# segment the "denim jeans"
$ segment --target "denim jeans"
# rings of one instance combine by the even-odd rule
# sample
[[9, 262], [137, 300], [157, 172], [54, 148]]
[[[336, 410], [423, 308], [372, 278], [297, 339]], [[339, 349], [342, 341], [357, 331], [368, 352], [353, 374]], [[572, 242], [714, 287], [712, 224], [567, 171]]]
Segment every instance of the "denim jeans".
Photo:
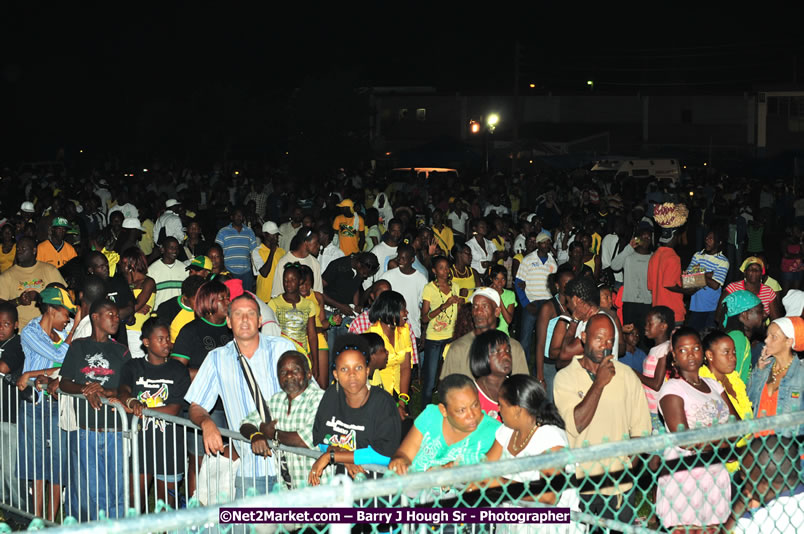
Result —
[[270, 476], [251, 478], [247, 476], [242, 477], [238, 474], [235, 478], [235, 498], [238, 499], [246, 497], [248, 492], [253, 488], [255, 492], [255, 495], [264, 495], [268, 493], [273, 489], [277, 482], [277, 476]]
[[333, 379], [332, 371], [334, 364], [334, 355], [333, 350], [336, 339], [341, 336], [348, 333], [348, 326], [351, 322], [351, 318], [345, 318], [342, 324], [338, 326], [332, 326], [327, 330], [329, 351], [328, 352], [328, 364], [329, 368], [328, 379], [330, 383]]
[[520, 342], [525, 352], [526, 358], [529, 363], [535, 363], [535, 358], [531, 359], [531, 346], [540, 308], [547, 300], [543, 300], [541, 301], [535, 301], [538, 305], [535, 313], [531, 313], [526, 309], [522, 309], [520, 335]]
[[557, 373], [557, 369], [554, 361], [549, 361], [545, 360], [543, 367], [543, 371], [545, 382], [545, 388], [548, 399], [552, 402], [554, 401], [553, 388], [555, 377]]
[[421, 406], [422, 410], [431, 403], [432, 395], [438, 377], [436, 375], [439, 362], [442, 358], [443, 352], [445, 347], [449, 341], [449, 338], [444, 340], [425, 340], [424, 348], [421, 362], [420, 363], [422, 375], [422, 391]]
[[125, 501], [123, 472], [127, 467], [123, 454], [123, 438], [120, 432], [98, 432], [79, 428], [77, 432], [77, 447], [71, 447], [70, 461], [71, 483], [76, 485], [77, 491], [70, 491], [71, 499], [77, 499], [77, 502], [71, 502], [69, 508], [72, 515], [81, 522], [97, 520], [99, 511], [103, 511], [108, 518], [121, 518], [125, 516], [127, 505]]

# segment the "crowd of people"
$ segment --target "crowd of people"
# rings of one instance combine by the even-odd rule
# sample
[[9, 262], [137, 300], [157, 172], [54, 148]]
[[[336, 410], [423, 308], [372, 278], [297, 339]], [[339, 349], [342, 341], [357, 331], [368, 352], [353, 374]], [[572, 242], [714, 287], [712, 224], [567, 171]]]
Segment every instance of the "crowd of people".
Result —
[[[2, 439], [17, 447], [3, 461], [16, 463], [2, 482], [13, 496], [20, 478], [32, 484], [39, 516], [53, 519], [67, 478], [68, 514], [94, 520], [99, 506], [111, 517], [122, 516], [122, 438], [112, 419], [69, 408], [71, 399], [58, 393], [81, 395], [97, 410], [103, 397], [142, 418], [144, 408], [187, 418], [202, 429], [202, 439], [174, 435], [170, 426], [152, 425], [146, 432], [160, 454], [140, 450], [146, 474], [131, 483], [157, 487], [168, 501], [181, 483], [194, 493], [196, 472], [206, 455], [235, 454], [260, 491], [314, 485], [341, 471], [355, 477], [368, 464], [386, 465], [398, 474], [530, 455], [647, 435], [802, 410], [804, 383], [803, 261], [804, 200], [791, 182], [763, 183], [706, 175], [673, 182], [543, 172], [536, 176], [387, 181], [371, 173], [337, 174], [314, 185], [248, 172], [202, 174], [163, 170], [134, 181], [96, 173], [81, 181], [66, 177], [25, 177], [19, 204], [5, 212], [0, 231], [0, 369], [24, 394], [3, 413]], [[734, 526], [745, 511], [761, 507], [799, 480], [800, 429], [788, 428], [730, 441], [664, 450], [663, 465], [679, 464], [649, 485], [657, 522], [666, 528]], [[635, 521], [639, 480], [611, 475], [658, 459], [618, 457], [577, 465], [578, 486], [544, 492], [538, 500], [628, 522]], [[762, 454], [788, 450], [787, 460], [768, 481], [752, 475]], [[271, 442], [323, 451], [317, 459], [272, 451]], [[225, 448], [219, 428], [237, 431], [252, 444]], [[558, 472], [528, 472], [510, 478], [530, 483]], [[708, 456], [708, 463], [693, 466], [682, 458]], [[45, 390], [58, 400], [40, 410]], [[15, 461], [20, 451], [46, 451]]]

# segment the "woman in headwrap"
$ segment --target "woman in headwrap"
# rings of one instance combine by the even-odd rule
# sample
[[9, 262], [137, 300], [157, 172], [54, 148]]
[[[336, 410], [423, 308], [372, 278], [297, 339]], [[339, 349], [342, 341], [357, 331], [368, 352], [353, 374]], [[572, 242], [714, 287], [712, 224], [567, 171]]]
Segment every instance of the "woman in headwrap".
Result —
[[[804, 388], [804, 362], [798, 358], [796, 351], [804, 351], [804, 320], [800, 317], [784, 317], [773, 321], [768, 329], [762, 354], [748, 381], [748, 395], [753, 405], [755, 418], [767, 417], [804, 410], [801, 393]], [[734, 515], [738, 517], [744, 507], [757, 508], [785, 489], [792, 490], [800, 480], [799, 472], [801, 448], [799, 436], [803, 430], [801, 426], [793, 427], [788, 426], [775, 430], [769, 429], [756, 433], [751, 443], [751, 450], [742, 458], [742, 469], [747, 474], [741, 498], [735, 502]], [[774, 454], [772, 459], [762, 456], [763, 450]]]
[[[764, 347], [756, 367], [751, 374], [748, 384], [748, 395], [754, 407], [755, 417], [779, 415], [804, 409], [802, 394], [804, 390], [804, 362], [798, 358], [796, 352], [804, 350], [804, 320], [800, 317], [785, 317], [774, 320], [768, 328]], [[785, 437], [796, 437], [799, 433], [798, 429], [786, 428], [779, 433]], [[770, 434], [774, 431], [765, 431], [761, 435]]]
[[763, 305], [765, 313], [772, 320], [782, 316], [779, 303], [776, 292], [769, 286], [762, 282], [763, 275], [765, 274], [765, 265], [762, 259], [753, 256], [746, 259], [739, 269], [744, 273], [744, 280], [731, 283], [726, 286], [716, 312], [716, 318], [723, 319], [722, 303], [725, 296], [741, 290], [748, 290], [759, 298]]
[[388, 223], [394, 216], [393, 208], [391, 206], [385, 193], [381, 191], [374, 200], [372, 207], [378, 210], [379, 216], [379, 220], [383, 228], [387, 227]]
[[748, 290], [740, 290], [726, 296], [722, 301], [724, 318], [722, 323], [726, 332], [734, 341], [736, 357], [736, 370], [743, 382], [747, 383], [750, 375], [751, 357], [751, 340], [759, 334], [766, 317], [761, 300]]

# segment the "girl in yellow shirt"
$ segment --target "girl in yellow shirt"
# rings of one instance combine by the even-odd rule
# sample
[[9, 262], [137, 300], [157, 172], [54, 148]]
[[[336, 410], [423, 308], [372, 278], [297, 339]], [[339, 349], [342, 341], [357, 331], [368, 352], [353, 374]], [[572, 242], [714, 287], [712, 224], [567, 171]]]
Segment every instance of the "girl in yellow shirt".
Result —
[[369, 318], [371, 325], [367, 331], [375, 333], [382, 337], [388, 352], [388, 361], [385, 369], [379, 370], [384, 389], [395, 397], [399, 409], [407, 414], [407, 406], [410, 400], [409, 392], [412, 365], [411, 361], [412, 349], [410, 331], [410, 327], [407, 323], [407, 311], [404, 297], [396, 291], [390, 290], [380, 294], [373, 304], [369, 312]]
[[328, 374], [328, 342], [326, 332], [330, 325], [325, 312], [322, 294], [312, 290], [314, 276], [311, 268], [306, 265], [301, 265], [302, 282], [300, 286], [300, 292], [303, 298], [312, 303], [314, 307], [315, 327], [317, 333], [318, 347], [317, 355], [311, 354], [311, 358], [318, 358], [317, 364], [319, 375], [314, 377], [322, 389], [326, 389]]

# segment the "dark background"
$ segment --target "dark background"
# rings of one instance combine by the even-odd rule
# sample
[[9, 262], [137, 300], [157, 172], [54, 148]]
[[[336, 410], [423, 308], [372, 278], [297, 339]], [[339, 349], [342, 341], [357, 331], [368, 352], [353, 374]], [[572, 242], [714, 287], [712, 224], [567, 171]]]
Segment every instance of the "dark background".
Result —
[[3, 133], [0, 160], [7, 165], [36, 160], [76, 157], [81, 148], [85, 157], [169, 158], [185, 162], [257, 154], [277, 162], [292, 148], [333, 139], [333, 152], [354, 150], [356, 132], [367, 125], [364, 100], [354, 89], [381, 86], [435, 86], [440, 93], [509, 94], [513, 92], [515, 65], [519, 66], [521, 92], [587, 91], [586, 80], [594, 79], [596, 92], [740, 92], [769, 84], [790, 87], [802, 76], [801, 8], [752, 5], [750, 13], [735, 3], [728, 10], [679, 5], [658, 9], [653, 4], [618, 10], [577, 6], [561, 11], [518, 8], [500, 3], [454, 5], [442, 11], [423, 4], [380, 4], [360, 10], [323, 10], [312, 3], [294, 8], [262, 4], [162, 2], [129, 4], [12, 2], [3, 4], [0, 76]]

